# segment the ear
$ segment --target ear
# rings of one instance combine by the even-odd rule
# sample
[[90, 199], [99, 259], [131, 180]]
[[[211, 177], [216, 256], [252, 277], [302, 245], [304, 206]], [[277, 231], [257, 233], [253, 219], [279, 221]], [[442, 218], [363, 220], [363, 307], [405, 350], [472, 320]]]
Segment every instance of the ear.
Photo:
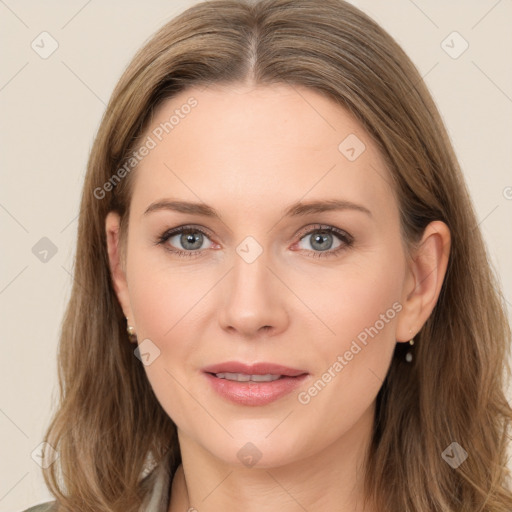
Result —
[[118, 212], [109, 212], [106, 217], [105, 225], [108, 254], [111, 275], [114, 289], [125, 316], [128, 318], [128, 323], [135, 327], [133, 323], [133, 316], [130, 304], [126, 274], [124, 262], [121, 257], [119, 238], [120, 218]]
[[443, 221], [433, 221], [425, 229], [421, 240], [409, 259], [407, 274], [404, 284], [401, 302], [403, 308], [398, 319], [396, 334], [397, 342], [407, 342], [417, 334], [432, 312], [439, 296], [448, 265], [451, 243], [451, 238], [448, 226]]

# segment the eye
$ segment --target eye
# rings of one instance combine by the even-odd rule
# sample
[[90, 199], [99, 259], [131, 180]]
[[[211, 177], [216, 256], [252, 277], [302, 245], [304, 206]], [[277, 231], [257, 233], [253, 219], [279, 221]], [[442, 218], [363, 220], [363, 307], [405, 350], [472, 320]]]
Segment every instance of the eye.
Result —
[[298, 245], [305, 240], [309, 246], [304, 249], [313, 252], [313, 257], [324, 257], [333, 256], [337, 254], [341, 251], [350, 247], [353, 243], [353, 237], [347, 233], [339, 229], [332, 226], [327, 226], [317, 225], [300, 238]]
[[197, 256], [201, 254], [203, 249], [207, 249], [212, 246], [203, 247], [204, 240], [209, 240], [207, 233], [201, 229], [193, 226], [180, 226], [180, 227], [167, 231], [158, 238], [157, 243], [165, 246], [166, 249], [180, 256]]
[[[211, 241], [208, 234], [201, 228], [189, 225], [176, 227], [167, 231], [157, 238], [156, 243], [164, 246], [165, 249], [179, 256], [189, 257], [200, 256], [207, 249], [212, 248], [214, 244]], [[313, 228], [301, 233], [299, 242], [296, 245], [308, 240], [309, 247], [298, 247], [312, 253], [312, 257], [324, 257], [333, 256], [353, 245], [353, 237], [347, 233], [333, 226], [315, 225]], [[209, 245], [205, 248], [203, 245], [205, 241], [209, 241]]]

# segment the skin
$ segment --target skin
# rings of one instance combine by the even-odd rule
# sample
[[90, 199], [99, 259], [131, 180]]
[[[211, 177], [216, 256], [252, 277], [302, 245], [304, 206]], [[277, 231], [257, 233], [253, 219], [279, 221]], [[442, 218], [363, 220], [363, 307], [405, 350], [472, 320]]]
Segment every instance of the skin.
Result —
[[[185, 511], [191, 506], [202, 512], [242, 509], [247, 512], [266, 510], [350, 511], [377, 510], [362, 507], [362, 465], [374, 418], [376, 397], [388, 370], [396, 342], [408, 342], [427, 320], [438, 298], [448, 261], [450, 238], [448, 227], [438, 220], [427, 227], [418, 249], [408, 255], [400, 234], [398, 206], [382, 156], [359, 122], [329, 99], [307, 88], [282, 86], [260, 87], [230, 85], [188, 90], [164, 102], [155, 113], [146, 136], [193, 95], [199, 104], [142, 160], [135, 171], [125, 260], [119, 255], [119, 216], [112, 211], [105, 220], [113, 283], [125, 315], [136, 330], [139, 343], [149, 338], [161, 353], [145, 370], [159, 402], [177, 426], [183, 462], [173, 479], [170, 512]], [[310, 373], [300, 389], [266, 406], [247, 406], [230, 403], [211, 389], [200, 368], [227, 360], [280, 363]], [[365, 329], [373, 325], [396, 302], [402, 308], [307, 405], [298, 402], [298, 392], [309, 389]], [[168, 229], [191, 224], [207, 231], [197, 257], [181, 257], [154, 243]], [[372, 215], [351, 209], [285, 217], [284, 210], [294, 202], [341, 198], [366, 207]], [[164, 198], [208, 203], [219, 212], [220, 219], [165, 210], [144, 214], [149, 205]], [[335, 235], [327, 235], [328, 251], [346, 245], [335, 256], [313, 257], [325, 251], [314, 241], [318, 224], [337, 227], [354, 237], [349, 247]], [[367, 147], [355, 161], [349, 161], [337, 147], [350, 134], [355, 134]], [[250, 264], [236, 252], [237, 246], [250, 234], [264, 252]], [[262, 454], [257, 464], [247, 468], [236, 455], [247, 442], [253, 443]], [[190, 252], [190, 245], [178, 235], [167, 240], [166, 246]]]

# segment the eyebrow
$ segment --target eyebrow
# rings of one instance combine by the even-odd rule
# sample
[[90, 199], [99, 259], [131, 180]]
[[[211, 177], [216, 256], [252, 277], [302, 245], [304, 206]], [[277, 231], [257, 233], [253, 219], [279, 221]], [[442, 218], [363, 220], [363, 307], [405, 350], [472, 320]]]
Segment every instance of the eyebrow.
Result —
[[[352, 210], [362, 212], [371, 217], [372, 213], [368, 208], [350, 201], [338, 199], [328, 199], [319, 201], [297, 202], [288, 207], [284, 212], [283, 216], [288, 217], [297, 217], [315, 213], [319, 213], [329, 211], [335, 211]], [[146, 215], [152, 212], [164, 210], [169, 210], [181, 213], [216, 218], [220, 219], [220, 216], [214, 208], [204, 203], [191, 202], [168, 199], [162, 199], [151, 204], [145, 211], [143, 215]]]

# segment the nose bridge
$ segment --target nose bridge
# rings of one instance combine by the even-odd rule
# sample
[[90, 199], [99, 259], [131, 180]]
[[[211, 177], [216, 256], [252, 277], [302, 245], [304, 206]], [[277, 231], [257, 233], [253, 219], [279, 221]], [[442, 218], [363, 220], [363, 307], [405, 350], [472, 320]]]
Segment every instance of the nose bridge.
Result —
[[262, 246], [252, 237], [247, 237], [237, 247], [233, 259], [233, 267], [226, 280], [225, 289], [225, 297], [221, 299], [220, 321], [223, 328], [237, 331], [246, 336], [253, 335], [263, 328], [275, 330], [280, 330], [285, 326], [287, 319], [286, 310], [284, 304], [285, 298], [281, 290], [282, 286], [269, 268], [271, 264], [269, 252], [264, 250]]

